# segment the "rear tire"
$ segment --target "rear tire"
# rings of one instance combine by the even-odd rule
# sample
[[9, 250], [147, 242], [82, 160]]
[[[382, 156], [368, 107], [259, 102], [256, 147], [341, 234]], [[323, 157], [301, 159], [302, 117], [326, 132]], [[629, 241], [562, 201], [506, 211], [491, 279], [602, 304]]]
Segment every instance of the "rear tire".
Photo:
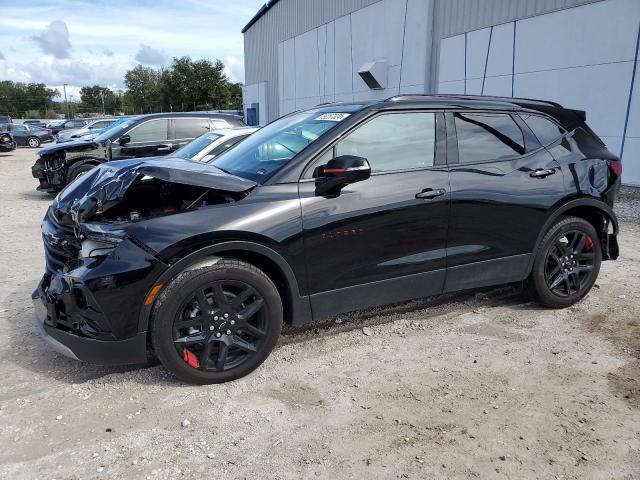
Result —
[[40, 139], [38, 137], [32, 136], [30, 137], [28, 137], [26, 144], [31, 148], [36, 148], [40, 147], [41, 143]]
[[282, 303], [275, 285], [263, 272], [252, 265], [235, 259], [220, 259], [216, 263], [182, 272], [162, 292], [154, 307], [150, 325], [153, 350], [163, 365], [178, 378], [186, 382], [198, 384], [209, 384], [229, 381], [245, 376], [263, 363], [276, 345], [281, 331], [283, 315]]
[[584, 297], [590, 291], [598, 276], [602, 258], [602, 251], [598, 235], [593, 225], [580, 217], [562, 217], [551, 226], [543, 238], [536, 254], [532, 271], [527, 281], [527, 285], [530, 295], [541, 304], [553, 308], [564, 308], [574, 304]]

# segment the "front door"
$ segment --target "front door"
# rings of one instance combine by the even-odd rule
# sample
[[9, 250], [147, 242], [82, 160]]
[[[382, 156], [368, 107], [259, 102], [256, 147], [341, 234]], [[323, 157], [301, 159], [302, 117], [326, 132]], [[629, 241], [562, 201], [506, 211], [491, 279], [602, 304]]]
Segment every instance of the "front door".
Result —
[[122, 134], [130, 136], [130, 141], [122, 146], [115, 141], [112, 145], [112, 160], [131, 158], [158, 156], [166, 155], [171, 152], [171, 142], [169, 139], [169, 119], [157, 118], [145, 121], [135, 126], [128, 131]]
[[[417, 111], [379, 114], [358, 127], [317, 159], [306, 171], [299, 185], [309, 288], [314, 317], [319, 318], [340, 312], [440, 293], [444, 283], [446, 263], [446, 241], [449, 207], [449, 181], [444, 159], [444, 117], [441, 113]], [[368, 180], [345, 186], [336, 197], [316, 195], [312, 171], [333, 157], [341, 155], [355, 155], [367, 158], [373, 173]]]

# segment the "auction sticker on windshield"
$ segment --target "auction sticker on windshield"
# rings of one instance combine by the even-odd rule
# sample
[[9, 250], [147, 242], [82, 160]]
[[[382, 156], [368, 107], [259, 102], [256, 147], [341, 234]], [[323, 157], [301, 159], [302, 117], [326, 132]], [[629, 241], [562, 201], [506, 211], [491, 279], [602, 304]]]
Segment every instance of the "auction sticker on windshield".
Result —
[[343, 120], [349, 116], [351, 114], [347, 113], [325, 113], [314, 119], [317, 121], [332, 121], [339, 122]]

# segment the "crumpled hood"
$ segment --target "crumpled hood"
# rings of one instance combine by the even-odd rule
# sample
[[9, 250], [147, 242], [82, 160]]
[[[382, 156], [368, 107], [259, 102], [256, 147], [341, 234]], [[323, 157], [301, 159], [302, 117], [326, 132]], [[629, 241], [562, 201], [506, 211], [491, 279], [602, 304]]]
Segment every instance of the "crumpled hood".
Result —
[[75, 222], [81, 223], [96, 214], [102, 213], [118, 203], [132, 184], [144, 175], [169, 182], [196, 186], [235, 193], [248, 191], [256, 186], [256, 182], [226, 173], [211, 165], [178, 158], [159, 157], [152, 159], [141, 159], [114, 161], [99, 165], [72, 183], [60, 193], [54, 202], [54, 207], [61, 215], [70, 215]]

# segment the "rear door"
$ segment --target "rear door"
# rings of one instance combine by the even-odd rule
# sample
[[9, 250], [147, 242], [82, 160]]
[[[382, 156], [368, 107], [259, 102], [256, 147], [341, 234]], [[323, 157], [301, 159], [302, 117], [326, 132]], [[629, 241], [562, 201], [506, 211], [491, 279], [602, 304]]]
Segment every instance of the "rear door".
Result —
[[186, 118], [176, 118], [171, 120], [170, 129], [171, 151], [175, 151], [182, 146], [205, 133], [210, 131], [210, 124], [208, 118], [201, 118], [190, 117]]
[[510, 113], [461, 111], [447, 113], [447, 126], [450, 142], [449, 162], [451, 189], [451, 212], [447, 252], [448, 268], [445, 291], [451, 291], [522, 280], [527, 272], [535, 242], [551, 208], [564, 197], [565, 190], [560, 166], [539, 142], [519, 116]]
[[[449, 210], [449, 182], [445, 159], [444, 116], [437, 112], [410, 111], [378, 114], [350, 132], [308, 166], [299, 185], [302, 210], [304, 244], [307, 260], [308, 284], [314, 316], [319, 318], [340, 312], [440, 293], [443, 286], [446, 263], [446, 239]], [[367, 158], [372, 168], [371, 177], [367, 180], [344, 187], [337, 196], [316, 195], [313, 171], [333, 157], [341, 155], [355, 155]]]

